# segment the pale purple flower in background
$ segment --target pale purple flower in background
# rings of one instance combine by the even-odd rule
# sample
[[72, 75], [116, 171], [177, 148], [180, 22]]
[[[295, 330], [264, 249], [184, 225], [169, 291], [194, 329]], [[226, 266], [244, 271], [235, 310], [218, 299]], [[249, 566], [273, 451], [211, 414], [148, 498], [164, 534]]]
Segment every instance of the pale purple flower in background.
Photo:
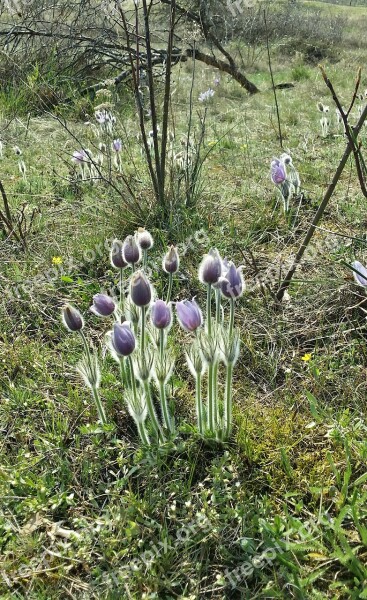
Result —
[[179, 268], [179, 257], [176, 246], [171, 245], [168, 251], [165, 255], [162, 262], [162, 266], [164, 271], [169, 274], [173, 274], [177, 272]]
[[367, 271], [366, 267], [362, 265], [359, 261], [354, 261], [351, 266], [352, 266], [353, 270], [353, 275], [355, 280], [358, 285], [365, 287], [367, 287]]
[[212, 88], [210, 88], [206, 91], [201, 93], [198, 98], [200, 102], [206, 102], [212, 98], [214, 96], [215, 92]]
[[88, 157], [85, 151], [82, 149], [83, 150], [73, 152], [72, 159], [74, 162], [80, 165], [89, 161]]
[[203, 284], [208, 285], [216, 284], [221, 276], [222, 274], [222, 262], [221, 258], [217, 249], [212, 248], [207, 255], [205, 255], [200, 265], [198, 275], [199, 279]]
[[112, 144], [114, 152], [120, 152], [122, 149], [122, 142], [120, 138], [113, 140], [113, 144]]
[[215, 77], [214, 80], [214, 84], [215, 86], [219, 86], [220, 85], [220, 81], [221, 81], [219, 76], [217, 77]]

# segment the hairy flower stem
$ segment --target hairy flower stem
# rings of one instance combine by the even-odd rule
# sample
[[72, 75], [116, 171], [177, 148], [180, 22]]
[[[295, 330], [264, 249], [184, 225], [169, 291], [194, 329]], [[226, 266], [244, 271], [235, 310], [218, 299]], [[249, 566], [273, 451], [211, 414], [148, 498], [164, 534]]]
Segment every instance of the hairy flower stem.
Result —
[[123, 313], [124, 308], [123, 295], [123, 269], [120, 269], [120, 273], [119, 290], [120, 297], [119, 300], [119, 305], [121, 312], [121, 316]]
[[223, 421], [224, 425], [223, 436], [224, 440], [228, 440], [230, 436], [231, 432], [232, 424], [232, 385], [233, 371], [234, 365], [230, 362], [227, 367], [226, 380], [225, 405], [224, 403], [224, 419]]
[[221, 293], [219, 288], [216, 288], [215, 292], [216, 304], [216, 323], [219, 324], [221, 323]]
[[165, 333], [164, 329], [160, 329], [159, 334], [159, 344], [160, 358], [162, 365], [163, 363], [165, 346]]
[[[128, 364], [130, 372], [131, 378], [131, 384], [133, 392], [135, 402], [137, 402], [137, 390], [136, 383], [134, 375], [133, 366], [132, 360], [130, 354], [128, 357]], [[138, 421], [137, 424], [139, 434], [144, 444], [150, 445], [150, 441], [146, 431], [144, 423]], [[121, 361], [120, 365], [123, 362]]]
[[208, 425], [208, 429], [213, 432], [215, 432], [215, 414], [214, 416], [215, 411], [214, 400], [215, 400], [214, 395], [214, 364], [209, 362], [208, 373], [208, 417], [207, 421]]
[[210, 338], [212, 333], [211, 316], [211, 295], [212, 289], [211, 284], [208, 284], [207, 289], [207, 325], [208, 335]]
[[218, 377], [219, 365], [219, 361], [217, 358], [213, 365], [213, 407], [214, 419], [215, 427], [219, 421], [218, 397]]
[[142, 307], [141, 308], [141, 333], [140, 344], [140, 348], [142, 359], [143, 360], [145, 360], [144, 356], [145, 348], [145, 335], [146, 315], [146, 307], [144, 306]]
[[201, 372], [197, 372], [196, 375], [196, 411], [197, 415], [198, 429], [200, 434], [203, 434], [204, 429], [203, 426], [203, 412], [202, 408], [201, 387], [201, 381], [202, 379]]
[[162, 429], [159, 423], [155, 410], [152, 399], [149, 384], [147, 380], [143, 382], [146, 399], [148, 411], [152, 424], [155, 433], [158, 441], [160, 440], [165, 441], [165, 437], [163, 433]]
[[[172, 433], [174, 432], [174, 424], [171, 416], [169, 410], [166, 393], [166, 388], [164, 380], [160, 380], [159, 383], [160, 400], [164, 424], [167, 429]], [[162, 328], [159, 332], [159, 348], [161, 365], [163, 365], [164, 358], [165, 342], [165, 332]]]
[[107, 425], [107, 420], [103, 406], [99, 396], [98, 390], [96, 386], [92, 384], [92, 393], [97, 409], [98, 414], [101, 421], [103, 425]]
[[127, 387], [128, 383], [127, 375], [125, 366], [124, 362], [124, 358], [121, 357], [119, 363], [120, 361], [120, 371], [122, 382], [124, 387]]
[[[96, 385], [95, 381], [89, 381], [92, 392], [93, 398], [95, 402], [98, 414], [101, 421], [103, 425], [107, 424], [107, 420], [103, 406], [99, 396], [98, 389]], [[94, 368], [92, 362], [90, 351], [87, 340], [82, 330], [80, 330], [80, 334], [82, 339], [88, 363], [90, 369], [90, 373], [94, 373]]]
[[144, 423], [140, 422], [137, 422], [137, 426], [140, 437], [144, 445], [150, 445], [150, 441], [145, 427]]
[[229, 337], [231, 338], [233, 334], [234, 322], [235, 303], [234, 298], [230, 298], [230, 311], [229, 330]]
[[160, 399], [163, 418], [164, 426], [170, 433], [174, 433], [174, 427], [169, 410], [166, 393], [165, 384], [164, 380], [160, 380], [159, 383]]
[[169, 273], [169, 283], [167, 296], [166, 301], [167, 305], [170, 301], [172, 292], [173, 282], [173, 273]]
[[144, 249], [143, 252], [143, 267], [144, 271], [146, 271], [147, 265], [147, 250]]

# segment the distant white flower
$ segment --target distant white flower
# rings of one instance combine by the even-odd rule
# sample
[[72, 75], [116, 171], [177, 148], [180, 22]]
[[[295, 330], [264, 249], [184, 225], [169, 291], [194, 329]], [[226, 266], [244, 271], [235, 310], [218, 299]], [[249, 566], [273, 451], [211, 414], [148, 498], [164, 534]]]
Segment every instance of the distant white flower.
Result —
[[201, 93], [198, 98], [200, 102], [206, 102], [212, 98], [214, 96], [215, 92], [212, 88], [210, 88], [206, 91]]

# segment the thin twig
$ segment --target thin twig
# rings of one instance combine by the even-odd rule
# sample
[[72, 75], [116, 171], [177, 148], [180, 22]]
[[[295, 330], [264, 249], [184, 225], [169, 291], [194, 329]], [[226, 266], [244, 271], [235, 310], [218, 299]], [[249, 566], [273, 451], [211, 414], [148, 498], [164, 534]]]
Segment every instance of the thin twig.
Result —
[[[277, 292], [276, 297], [277, 301], [281, 302], [285, 292], [288, 288], [292, 280], [297, 267], [301, 261], [304, 253], [308, 246], [312, 237], [334, 191], [350, 155], [353, 151], [353, 146], [348, 139], [348, 144], [341, 160], [332, 180], [316, 213], [304, 239], [298, 251], [291, 267]], [[353, 130], [354, 137], [357, 137], [362, 126], [367, 116], [367, 104], [357, 124]]]
[[267, 24], [266, 13], [266, 8], [263, 12], [266, 34], [266, 42], [269, 68], [274, 96], [277, 117], [279, 136], [279, 140], [281, 148], [283, 149], [283, 138], [281, 129], [280, 116], [276, 90], [273, 74], [271, 60], [269, 42], [268, 28]]

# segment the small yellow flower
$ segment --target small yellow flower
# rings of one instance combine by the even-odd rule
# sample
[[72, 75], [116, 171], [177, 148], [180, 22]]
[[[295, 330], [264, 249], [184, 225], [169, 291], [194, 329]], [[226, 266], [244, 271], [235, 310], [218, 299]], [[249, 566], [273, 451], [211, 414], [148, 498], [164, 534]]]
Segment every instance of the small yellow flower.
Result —
[[52, 258], [52, 264], [58, 266], [56, 265], [61, 265], [63, 262], [62, 258], [60, 256], [56, 256]]
[[305, 355], [301, 357], [301, 360], [305, 362], [307, 362], [311, 360], [312, 358], [312, 354], [310, 353], [306, 353]]
[[217, 144], [217, 141], [213, 140], [210, 141], [206, 144], [210, 147], [212, 147]]

